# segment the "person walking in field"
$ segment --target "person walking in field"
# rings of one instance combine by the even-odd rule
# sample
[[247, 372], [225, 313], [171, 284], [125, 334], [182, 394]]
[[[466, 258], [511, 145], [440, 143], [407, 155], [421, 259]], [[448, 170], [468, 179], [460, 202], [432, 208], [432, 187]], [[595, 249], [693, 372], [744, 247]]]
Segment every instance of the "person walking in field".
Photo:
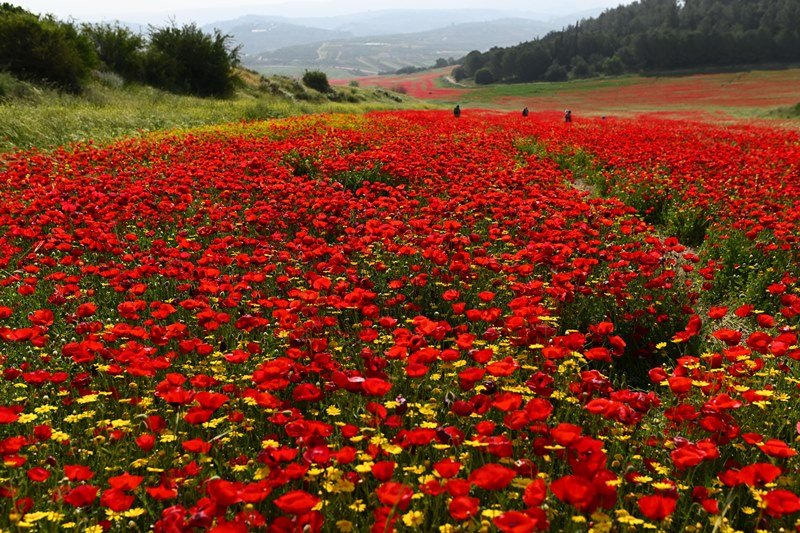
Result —
[[522, 111], [522, 115], [523, 117], [527, 117], [529, 114], [529, 112], [528, 107], [524, 107], [524, 109]]
[[571, 123], [572, 121], [571, 110], [567, 109], [566, 111], [565, 109], [565, 115], [564, 115], [566, 124], [567, 123]]
[[459, 118], [461, 116], [461, 112], [460, 105], [456, 105], [453, 111], [455, 118]]

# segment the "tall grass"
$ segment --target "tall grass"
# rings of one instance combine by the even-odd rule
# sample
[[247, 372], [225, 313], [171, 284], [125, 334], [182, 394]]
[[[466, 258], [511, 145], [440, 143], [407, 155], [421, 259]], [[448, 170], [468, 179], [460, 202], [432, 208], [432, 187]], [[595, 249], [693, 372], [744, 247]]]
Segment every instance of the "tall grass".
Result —
[[282, 117], [307, 113], [362, 112], [378, 109], [394, 109], [418, 106], [410, 98], [375, 89], [342, 88], [330, 97], [311, 91], [296, 94], [272, 84], [261, 89], [243, 88], [233, 98], [222, 100], [175, 95], [145, 86], [119, 86], [106, 80], [96, 80], [82, 95], [71, 95], [44, 88], [37, 88], [3, 75], [0, 81], [0, 152], [33, 148], [49, 148], [75, 142], [91, 141], [102, 143], [116, 138], [159, 130]]

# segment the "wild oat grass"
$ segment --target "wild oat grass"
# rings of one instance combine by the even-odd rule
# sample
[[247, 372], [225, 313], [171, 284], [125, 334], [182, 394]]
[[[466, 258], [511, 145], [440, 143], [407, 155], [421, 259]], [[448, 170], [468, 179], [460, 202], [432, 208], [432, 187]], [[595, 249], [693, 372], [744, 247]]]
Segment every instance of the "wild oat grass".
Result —
[[417, 106], [413, 99], [378, 89], [341, 88], [330, 97], [309, 90], [295, 94], [275, 83], [257, 90], [246, 86], [232, 98], [223, 100], [181, 96], [142, 86], [117, 87], [97, 80], [80, 96], [65, 94], [53, 90], [36, 88], [4, 76], [0, 81], [0, 151], [35, 148], [49, 148], [75, 142], [106, 142], [117, 138], [160, 130], [283, 117], [300, 114], [339, 112], [359, 113], [371, 110], [407, 108]]

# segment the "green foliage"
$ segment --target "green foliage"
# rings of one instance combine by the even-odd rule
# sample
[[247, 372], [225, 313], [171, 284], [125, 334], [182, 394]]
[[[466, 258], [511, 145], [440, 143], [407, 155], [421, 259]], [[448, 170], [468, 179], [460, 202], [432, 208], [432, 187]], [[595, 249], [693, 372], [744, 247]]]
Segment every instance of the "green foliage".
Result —
[[[75, 142], [91, 141], [101, 143], [120, 137], [167, 129], [186, 128], [248, 120], [268, 119], [308, 113], [352, 113], [373, 110], [406, 108], [417, 105], [412, 101], [406, 102], [385, 90], [348, 88], [348, 97], [337, 103], [321, 95], [318, 102], [305, 101], [295, 98], [290, 90], [295, 86], [305, 91], [299, 81], [282, 77], [264, 78], [262, 84], [247, 89], [239, 88], [232, 98], [222, 100], [174, 94], [138, 84], [123, 85], [113, 81], [115, 75], [101, 74], [96, 81], [90, 81], [82, 94], [75, 95], [35, 86], [5, 73], [0, 74], [0, 152], [32, 148], [48, 148]], [[360, 100], [351, 104], [350, 98]]]
[[322, 93], [326, 93], [332, 90], [331, 89], [327, 76], [324, 72], [317, 70], [310, 71], [306, 71], [302, 78], [303, 83], [308, 87]]
[[463, 66], [457, 66], [452, 70], [451, 74], [454, 79], [458, 82], [463, 80], [467, 78], [468, 76]]
[[340, 183], [344, 188], [352, 192], [356, 192], [365, 182], [370, 183], [382, 183], [395, 185], [402, 182], [401, 181], [382, 170], [380, 164], [376, 164], [372, 167], [361, 170], [353, 170], [337, 173], [331, 177], [333, 180]]
[[150, 27], [150, 43], [145, 56], [145, 80], [152, 85], [175, 93], [195, 95], [205, 97], [223, 97], [231, 95], [234, 91], [236, 78], [233, 69], [239, 62], [239, 47], [230, 48], [231, 37], [215, 30], [213, 35], [206, 34], [194, 24], [189, 24], [179, 28], [174, 25], [161, 28]]
[[543, 77], [546, 81], [555, 82], [560, 81], [564, 81], [568, 78], [568, 73], [565, 67], [561, 65], [555, 60], [548, 68], [545, 72]]
[[97, 54], [106, 69], [110, 70], [120, 75], [127, 81], [141, 81], [144, 76], [144, 48], [145, 42], [143, 37], [124, 27], [106, 24], [87, 24], [82, 27], [82, 31], [93, 43]]
[[4, 72], [0, 72], [0, 102], [9, 102], [15, 100], [24, 100], [28, 101], [35, 100], [39, 95], [40, 91], [31, 84], [27, 82], [19, 80], [9, 73]]
[[479, 85], [485, 85], [490, 84], [494, 82], [494, 77], [490, 69], [485, 67], [478, 70], [474, 75], [475, 83]]
[[51, 17], [39, 17], [20, 8], [3, 3], [0, 10], [0, 69], [9, 72], [22, 79], [51, 83], [61, 89], [71, 92], [77, 92], [81, 90], [88, 79], [90, 71], [97, 63], [97, 57], [90, 41], [71, 24], [58, 21]]
[[603, 60], [602, 67], [602, 72], [608, 75], [614, 76], [623, 74], [625, 70], [625, 65], [621, 59], [618, 55], [614, 55]]
[[610, 75], [617, 75], [627, 72], [693, 68], [714, 65], [741, 65], [776, 62], [796, 62], [800, 60], [800, 3], [796, 0], [643, 0], [607, 10], [598, 17], [581, 21], [560, 31], [552, 32], [540, 39], [508, 48], [494, 48], [484, 53], [473, 51], [463, 59], [468, 77], [489, 64], [499, 81], [527, 81], [561, 79], [559, 70], [546, 67], [554, 60], [560, 65], [569, 66], [569, 75], [574, 78], [588, 77], [600, 72]]

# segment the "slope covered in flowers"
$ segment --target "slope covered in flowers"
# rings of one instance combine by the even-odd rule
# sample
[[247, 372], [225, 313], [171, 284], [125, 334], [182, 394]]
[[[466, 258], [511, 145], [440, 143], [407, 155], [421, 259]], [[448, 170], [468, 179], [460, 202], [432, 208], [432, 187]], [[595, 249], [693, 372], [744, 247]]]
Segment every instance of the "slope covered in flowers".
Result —
[[[794, 529], [800, 516], [797, 445], [800, 417], [797, 269], [798, 136], [790, 133], [663, 122], [596, 121], [560, 124], [547, 117], [408, 112], [350, 116], [317, 116], [196, 131], [193, 135], [125, 141], [106, 147], [5, 155], [0, 176], [0, 454], [0, 524], [36, 530], [277, 531], [389, 531], [681, 530], [713, 531]], [[604, 198], [583, 192], [591, 184]]]

